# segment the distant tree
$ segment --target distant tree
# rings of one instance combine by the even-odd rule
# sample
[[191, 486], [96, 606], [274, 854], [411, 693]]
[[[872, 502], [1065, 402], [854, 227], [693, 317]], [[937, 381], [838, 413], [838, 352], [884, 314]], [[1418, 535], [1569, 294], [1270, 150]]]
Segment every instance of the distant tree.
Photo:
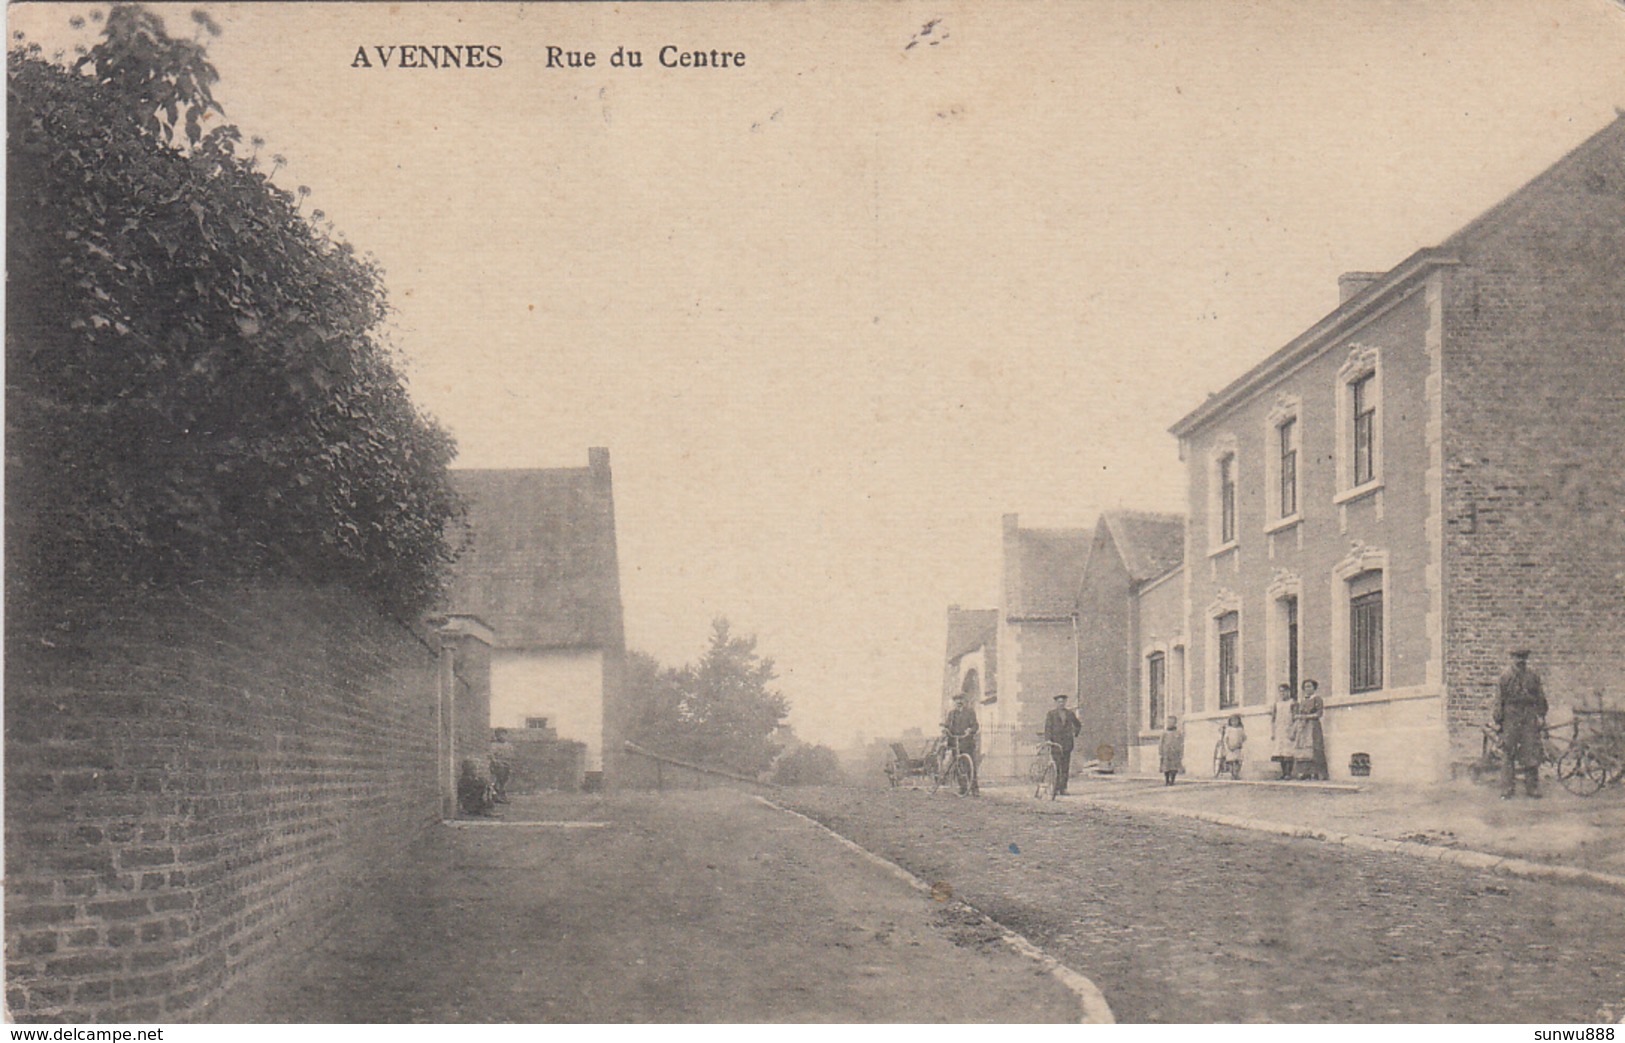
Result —
[[[446, 534], [460, 507], [446, 473], [455, 448], [449, 436], [414, 407], [379, 331], [389, 309], [379, 269], [328, 232], [320, 211], [302, 212], [307, 190], [289, 191], [273, 182], [281, 161], [264, 170], [257, 153], [239, 155], [240, 135], [211, 94], [218, 77], [201, 42], [171, 38], [157, 14], [120, 4], [109, 11], [99, 40], [69, 64], [46, 58], [34, 44], [19, 42], [8, 52], [8, 320], [6, 328], [7, 584], [14, 608], [75, 592], [113, 592], [225, 575], [294, 576], [347, 583], [395, 614], [412, 614], [435, 600], [454, 552]], [[206, 13], [193, 13], [199, 31], [218, 32]]]
[[726, 618], [715, 619], [706, 652], [697, 663], [677, 668], [662, 667], [653, 657], [633, 651], [628, 658], [629, 739], [658, 752], [749, 775], [770, 771], [780, 747], [772, 741], [773, 732], [789, 714], [789, 702], [770, 685], [776, 678], [773, 661], [757, 655], [755, 637], [735, 637]]
[[843, 781], [844, 773], [834, 750], [824, 745], [799, 744], [784, 751], [774, 765], [774, 781], [782, 785], [828, 785]]
[[663, 666], [655, 657], [640, 651], [628, 650], [626, 662], [625, 689], [629, 713], [627, 738], [661, 752], [673, 752], [681, 744], [686, 750], [687, 734], [684, 723], [683, 708], [685, 698], [682, 673], [675, 669]]

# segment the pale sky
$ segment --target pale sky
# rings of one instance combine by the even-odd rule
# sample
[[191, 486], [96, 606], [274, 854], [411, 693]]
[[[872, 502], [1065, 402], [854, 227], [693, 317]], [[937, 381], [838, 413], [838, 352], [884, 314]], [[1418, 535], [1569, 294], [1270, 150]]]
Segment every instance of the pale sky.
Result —
[[[288, 159], [278, 183], [305, 186], [346, 238], [381, 259], [396, 312], [393, 333], [417, 400], [457, 436], [463, 467], [585, 466], [587, 446], [611, 447], [628, 643], [674, 664], [699, 655], [713, 615], [725, 615], [777, 662], [799, 734], [837, 745], [935, 720], [947, 604], [992, 608], [998, 602], [1001, 513], [1018, 511], [1024, 524], [1088, 525], [1102, 508], [1182, 510], [1182, 470], [1168, 425], [1335, 306], [1340, 271], [1385, 269], [1451, 233], [1607, 123], [1625, 102], [1625, 8], [1614, 0], [1429, 3], [1013, 3], [483, 4], [261, 4], [160, 6], [173, 33], [190, 35], [189, 10], [204, 6], [225, 31], [210, 45], [228, 118]], [[501, 69], [352, 69], [355, 49], [406, 44], [497, 44]], [[744, 69], [660, 69], [655, 53], [664, 45], [746, 52]], [[13, 6], [11, 26], [50, 43], [76, 7]], [[598, 52], [596, 69], [546, 69], [546, 46]], [[642, 70], [606, 67], [617, 45], [644, 52]]]

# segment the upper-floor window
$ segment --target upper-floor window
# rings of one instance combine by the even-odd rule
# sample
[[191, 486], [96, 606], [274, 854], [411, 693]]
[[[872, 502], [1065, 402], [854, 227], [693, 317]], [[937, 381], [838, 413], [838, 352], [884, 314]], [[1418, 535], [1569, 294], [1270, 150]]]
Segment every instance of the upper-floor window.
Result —
[[1234, 453], [1221, 457], [1218, 463], [1218, 471], [1220, 494], [1219, 510], [1220, 514], [1220, 542], [1227, 545], [1237, 539], [1236, 515], [1236, 458]]
[[1228, 709], [1237, 706], [1239, 702], [1239, 678], [1240, 670], [1239, 647], [1239, 613], [1232, 611], [1218, 617], [1216, 630], [1218, 647], [1217, 682], [1218, 709]]
[[1375, 373], [1367, 373], [1350, 383], [1352, 423], [1352, 477], [1354, 486], [1363, 485], [1375, 479], [1375, 423], [1376, 413], [1375, 390]]
[[1277, 427], [1279, 471], [1279, 518], [1289, 518], [1298, 512], [1297, 478], [1297, 458], [1298, 454], [1297, 421], [1295, 417], [1286, 419]]
[[1383, 383], [1381, 360], [1377, 349], [1355, 345], [1338, 373], [1337, 467], [1338, 483], [1337, 502], [1342, 503], [1380, 488], [1383, 469], [1382, 403]]

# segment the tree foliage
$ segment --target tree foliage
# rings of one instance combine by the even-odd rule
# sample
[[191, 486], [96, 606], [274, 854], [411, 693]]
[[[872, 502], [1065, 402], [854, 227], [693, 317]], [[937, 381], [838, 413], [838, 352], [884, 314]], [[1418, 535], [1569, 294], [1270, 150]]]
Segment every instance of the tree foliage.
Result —
[[813, 745], [802, 743], [785, 750], [778, 758], [774, 765], [773, 780], [781, 785], [828, 785], [843, 782], [844, 775], [837, 756], [833, 749], [824, 745]]
[[[157, 16], [137, 6], [112, 7], [98, 41], [71, 65], [47, 59], [35, 45], [16, 44], [8, 55], [8, 157], [7, 492], [8, 584], [16, 606], [45, 594], [166, 584], [219, 575], [287, 575], [349, 583], [394, 613], [413, 613], [434, 601], [453, 552], [446, 534], [460, 507], [445, 472], [455, 450], [450, 436], [414, 408], [379, 330], [389, 310], [379, 268], [322, 227], [321, 212], [303, 213], [304, 187], [293, 193], [274, 182], [281, 158], [265, 168], [256, 139], [250, 155], [211, 94], [217, 77], [201, 43], [171, 38]], [[193, 19], [214, 32], [206, 14]]]
[[696, 663], [676, 668], [662, 667], [653, 657], [637, 652], [628, 653], [627, 690], [632, 709], [628, 737], [642, 745], [662, 753], [745, 774], [760, 774], [771, 769], [780, 748], [771, 737], [790, 712], [787, 700], [770, 685], [776, 678], [773, 662], [756, 654], [756, 638], [734, 636], [727, 619], [717, 618], [704, 656]]

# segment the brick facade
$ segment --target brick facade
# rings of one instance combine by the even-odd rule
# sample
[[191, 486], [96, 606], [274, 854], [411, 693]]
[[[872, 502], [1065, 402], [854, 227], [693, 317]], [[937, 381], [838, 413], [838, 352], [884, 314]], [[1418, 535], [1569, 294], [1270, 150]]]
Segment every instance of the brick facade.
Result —
[[1592, 705], [1597, 688], [1617, 707], [1625, 707], [1625, 464], [1625, 241], [1625, 119], [1615, 123], [1487, 218], [1483, 230], [1461, 238], [1460, 263], [1444, 278], [1444, 509], [1448, 710], [1460, 757], [1469, 753], [1473, 725], [1488, 718], [1495, 679], [1507, 667], [1506, 650], [1521, 645], [1531, 649], [1559, 719], [1574, 704]]
[[[1174, 426], [1187, 467], [1190, 515], [1185, 575], [1191, 659], [1190, 748], [1204, 749], [1225, 713], [1261, 718], [1274, 685], [1294, 674], [1318, 679], [1327, 702], [1326, 739], [1333, 778], [1346, 774], [1353, 753], [1369, 756], [1373, 778], [1436, 779], [1477, 752], [1477, 737], [1511, 646], [1529, 646], [1554, 695], [1553, 721], [1597, 690], [1625, 692], [1625, 470], [1617, 462], [1625, 425], [1625, 138], [1625, 116], [1439, 247], [1420, 251], [1395, 269], [1346, 281], [1342, 306]], [[1219, 708], [1221, 623], [1234, 633], [1236, 706]], [[1367, 641], [1373, 617], [1358, 610], [1380, 595], [1380, 641]], [[1296, 471], [1290, 511], [1281, 476]]]
[[[1184, 597], [1184, 577], [1180, 567], [1137, 586], [1134, 599], [1137, 622], [1135, 637], [1137, 642], [1136, 669], [1129, 682], [1131, 716], [1128, 764], [1131, 771], [1158, 771], [1158, 746], [1164, 721], [1170, 714], [1183, 720], [1187, 712], [1188, 694], [1187, 615]], [[1149, 669], [1149, 659], [1160, 655], [1162, 688], [1157, 713], [1152, 714]]]
[[[6, 998], [10, 1017], [20, 1021], [187, 1021], [211, 1018], [224, 994], [244, 990], [268, 962], [287, 955], [344, 893], [345, 884], [401, 851], [412, 836], [440, 817], [437, 769], [440, 657], [427, 640], [343, 594], [286, 587], [210, 591], [154, 598], [116, 610], [103, 608], [68, 625], [7, 634], [5, 726], [6, 762]], [[465, 713], [479, 702], [477, 655], [464, 656]], [[483, 759], [483, 732], [467, 752]]]

